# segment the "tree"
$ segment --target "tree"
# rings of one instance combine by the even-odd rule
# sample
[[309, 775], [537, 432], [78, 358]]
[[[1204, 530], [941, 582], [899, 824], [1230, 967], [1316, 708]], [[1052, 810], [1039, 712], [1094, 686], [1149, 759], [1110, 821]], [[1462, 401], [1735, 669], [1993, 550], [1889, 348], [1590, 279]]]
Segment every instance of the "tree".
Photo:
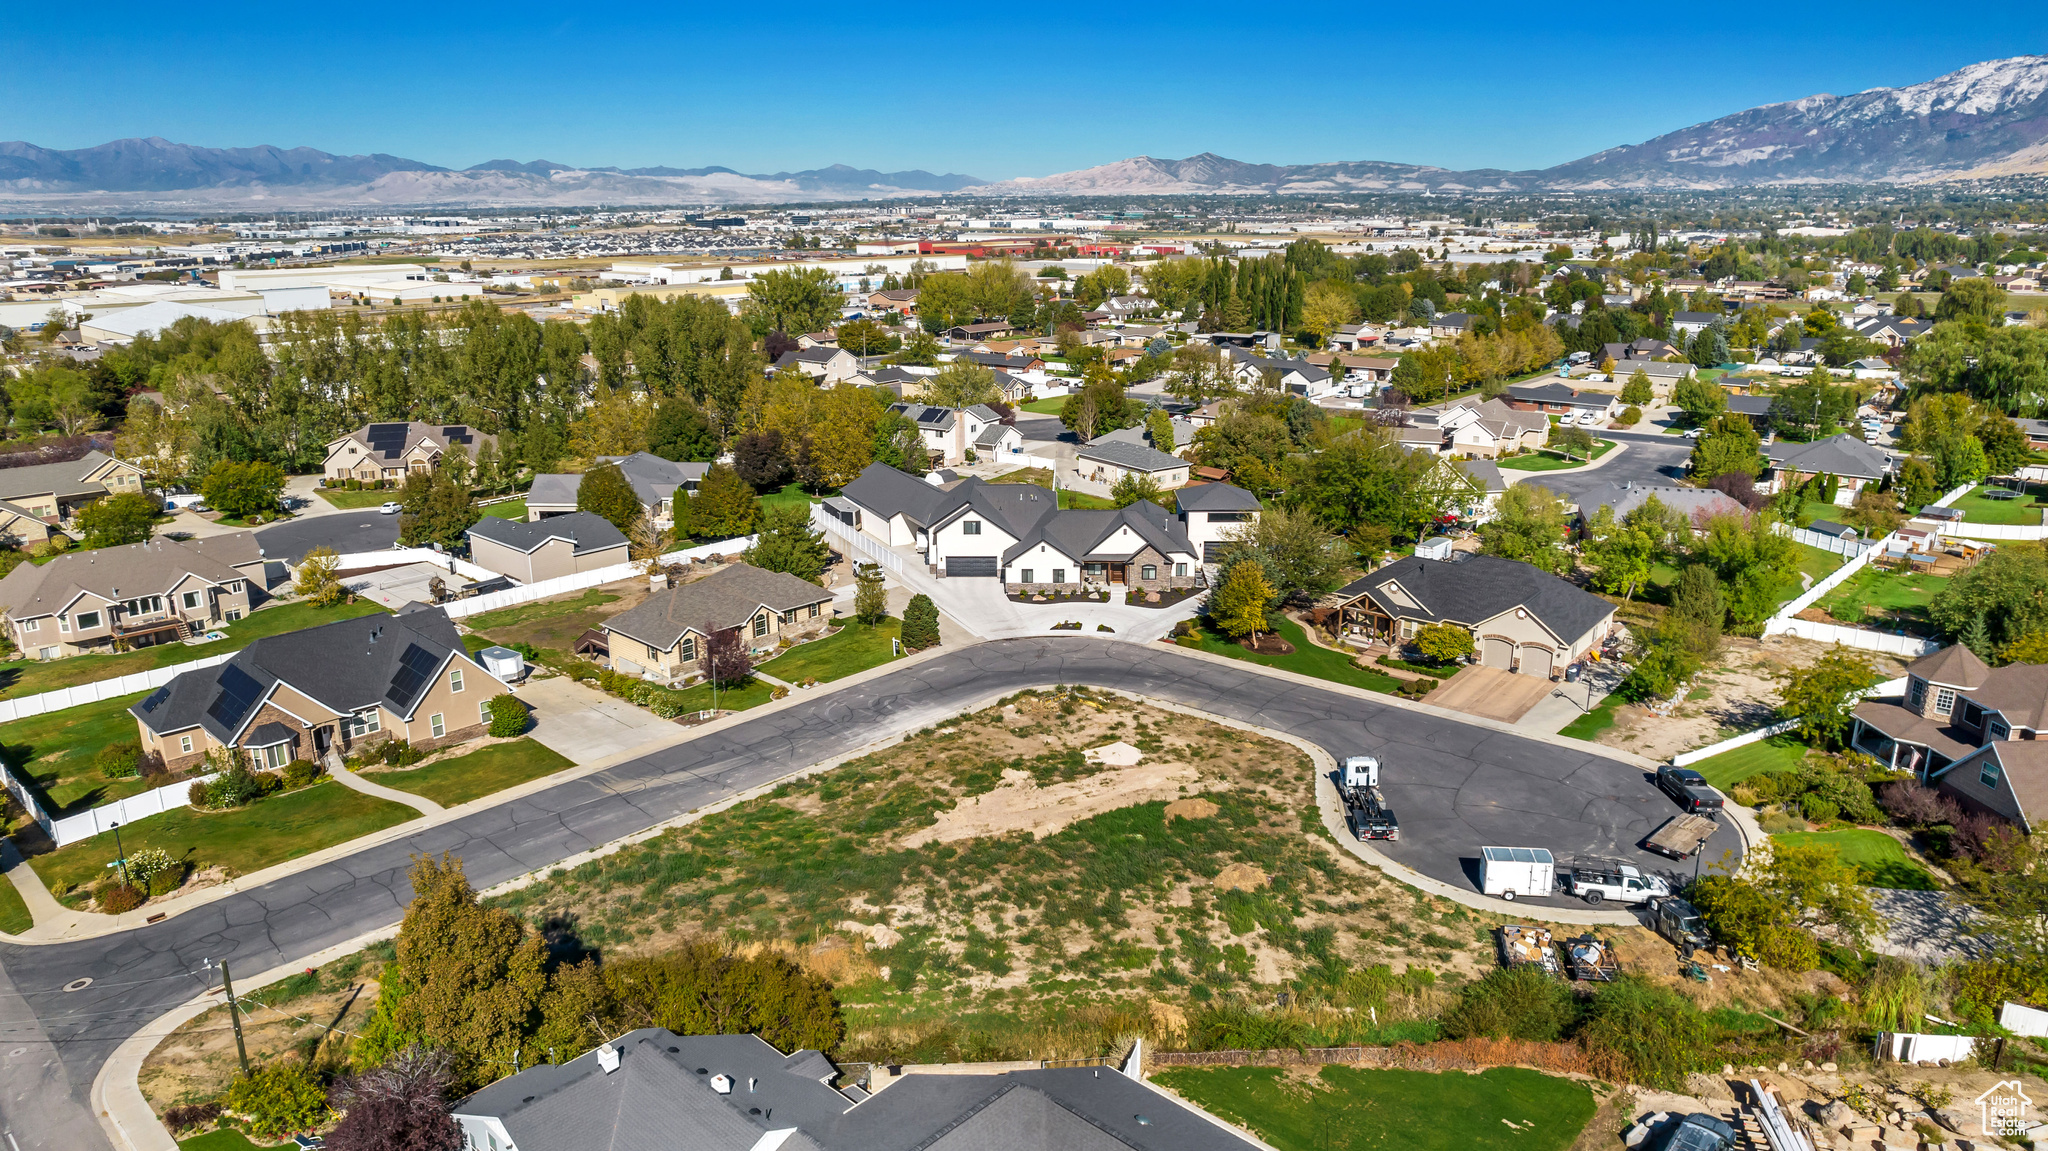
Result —
[[312, 549], [300, 562], [294, 586], [294, 594], [322, 607], [332, 606], [340, 601], [346, 591], [335, 576], [339, 566], [339, 555], [330, 546]]
[[1986, 276], [1953, 281], [1943, 294], [1934, 312], [1936, 321], [1975, 321], [1987, 324], [1999, 324], [2007, 305], [2007, 293]]
[[1762, 470], [1765, 461], [1761, 449], [1761, 439], [1748, 417], [1738, 414], [1713, 416], [1697, 439], [1689, 459], [1689, 467], [1696, 481], [1711, 480], [1730, 473], [1741, 473], [1753, 478]]
[[616, 463], [605, 463], [585, 473], [578, 484], [577, 509], [592, 513], [610, 522], [622, 532], [629, 532], [645, 510], [636, 492]]
[[[789, 480], [793, 469], [784, 434], [777, 429], [759, 429], [741, 436], [734, 442], [732, 467], [738, 476], [758, 492], [780, 489]], [[805, 381], [803, 387], [811, 388]]]
[[1495, 518], [1480, 527], [1485, 554], [1528, 563], [1555, 575], [1570, 568], [1571, 559], [1564, 547], [1567, 528], [1567, 515], [1563, 501], [1550, 489], [1531, 483], [1511, 485], [1498, 499]]
[[1161, 408], [1153, 408], [1146, 414], [1145, 425], [1147, 434], [1154, 449], [1164, 453], [1173, 454], [1175, 447], [1175, 436], [1172, 416]]
[[1702, 424], [1725, 411], [1727, 406], [1726, 395], [1718, 384], [1695, 376], [1690, 376], [1676, 383], [1671, 400], [1695, 424]]
[[842, 324], [837, 330], [837, 342], [839, 346], [861, 357], [885, 354], [896, 349], [898, 340], [872, 320], [863, 318]]
[[570, 426], [570, 443], [575, 455], [586, 459], [627, 455], [646, 448], [654, 410], [646, 398], [625, 387], [611, 388], [600, 387], [587, 407], [577, 414]]
[[82, 545], [87, 548], [100, 548], [144, 542], [150, 539], [158, 512], [154, 500], [140, 493], [129, 492], [112, 495], [92, 502], [77, 512], [76, 522], [82, 533]]
[[894, 358], [897, 363], [910, 366], [934, 366], [942, 349], [935, 337], [926, 331], [916, 331], [906, 342], [902, 350]]
[[1553, 425], [1547, 437], [1546, 446], [1567, 458], [1583, 458], [1590, 459], [1596, 444], [1593, 434], [1587, 429], [1574, 425], [1561, 422]]
[[942, 367], [924, 382], [921, 400], [928, 405], [945, 408], [960, 409], [1001, 401], [1001, 392], [996, 384], [993, 370], [970, 360], [956, 359]]
[[1264, 510], [1256, 520], [1245, 521], [1224, 533], [1226, 561], [1239, 551], [1256, 552], [1273, 596], [1283, 600], [1308, 601], [1333, 588], [1352, 562], [1347, 550], [1310, 510], [1277, 507]]
[[2024, 663], [2029, 664], [2048, 664], [2048, 629], [2032, 632], [2013, 640], [1997, 651], [1998, 662], [2002, 664]]
[[325, 1137], [325, 1146], [333, 1151], [457, 1151], [462, 1145], [462, 1132], [449, 1113], [447, 1095], [451, 1085], [449, 1054], [416, 1046], [400, 1052], [379, 1067], [340, 1079], [329, 1092], [328, 1103], [344, 1113], [338, 1125]]
[[1417, 630], [1412, 642], [1417, 651], [1432, 662], [1446, 664], [1468, 657], [1474, 649], [1473, 635], [1467, 629], [1453, 624], [1429, 624]]
[[738, 627], [721, 628], [708, 621], [699, 630], [706, 636], [699, 662], [700, 667], [709, 682], [721, 686], [730, 686], [748, 680], [753, 674], [753, 660], [747, 644]]
[[1302, 322], [1304, 327], [1325, 340], [1340, 325], [1351, 323], [1357, 318], [1359, 307], [1355, 292], [1347, 285], [1324, 281], [1310, 285], [1306, 291]]
[[1148, 474], [1137, 472], [1127, 472], [1111, 487], [1110, 498], [1117, 508], [1123, 508], [1142, 501], [1158, 502], [1162, 494], [1161, 488], [1155, 479]]
[[937, 608], [927, 594], [919, 593], [911, 598], [905, 608], [901, 633], [901, 639], [906, 649], [917, 652], [941, 643]]
[[1720, 581], [1706, 564], [1688, 564], [1681, 572], [1671, 597], [1671, 606], [1659, 627], [1658, 638], [1678, 644], [1693, 659], [1704, 659], [1712, 656], [1718, 647], [1727, 615], [1727, 604]]
[[[670, 535], [661, 529], [650, 512], [643, 509], [625, 532], [629, 549], [629, 560], [643, 565], [643, 571], [651, 576], [661, 570], [661, 557], [666, 551]], [[687, 493], [679, 493], [686, 505], [688, 501]]]
[[700, 406], [686, 395], [676, 395], [664, 399], [657, 407], [648, 433], [649, 451], [653, 454], [672, 461], [706, 462], [716, 458], [720, 446], [719, 437]]
[[248, 1117], [248, 1128], [255, 1134], [273, 1139], [322, 1126], [332, 1115], [318, 1078], [303, 1061], [286, 1056], [232, 1082], [221, 1100], [225, 1107]]
[[277, 510], [286, 479], [279, 467], [265, 461], [236, 462], [223, 460], [212, 465], [201, 484], [201, 492], [208, 504], [226, 516], [241, 519]]
[[1597, 590], [1630, 598], [1647, 578], [1652, 567], [1662, 555], [1662, 545], [1648, 531], [1616, 518], [1611, 507], [1602, 505], [1586, 523], [1586, 540], [1582, 548], [1584, 559], [1595, 568], [1590, 581]]
[[2031, 458], [2032, 449], [2026, 433], [2011, 419], [1999, 414], [1988, 414], [1976, 430], [1976, 439], [1982, 449], [1989, 475], [2011, 475]]
[[854, 603], [854, 616], [860, 623], [872, 625], [881, 622], [887, 615], [887, 602], [883, 571], [878, 563], [860, 563], [855, 566], [856, 589]]
[[1746, 515], [1732, 512], [1709, 517], [1694, 552], [1720, 580], [1726, 596], [1729, 616], [1735, 623], [1746, 626], [1759, 624], [1777, 609], [1779, 590], [1797, 576], [1800, 548], [1790, 537], [1771, 530], [1771, 519], [1763, 514]]
[[785, 332], [810, 332], [825, 329], [838, 315], [845, 298], [837, 288], [834, 275], [825, 268], [792, 268], [771, 270], [754, 277], [748, 285], [748, 306], [766, 318], [768, 329]]
[[1623, 403], [1633, 405], [1642, 405], [1651, 402], [1654, 395], [1652, 381], [1643, 369], [1638, 368], [1630, 376], [1620, 393], [1620, 398]]
[[1900, 468], [1896, 486], [1904, 508], [1910, 511], [1917, 511], [1931, 504], [1942, 495], [1933, 467], [1928, 461], [1916, 457], [1904, 461]]
[[2048, 586], [2048, 553], [2040, 543], [2015, 543], [2000, 547], [1970, 567], [1954, 575], [1933, 600], [1928, 608], [1932, 620], [1951, 636], [1961, 637], [1979, 620], [1987, 631], [1988, 647], [2008, 644], [2048, 627], [2048, 597], [2042, 593]]
[[822, 533], [811, 526], [808, 503], [780, 503], [766, 509], [761, 518], [760, 530], [755, 542], [744, 554], [745, 562], [765, 570], [787, 573], [815, 584], [830, 561], [831, 553]]
[[603, 979], [625, 1013], [646, 1019], [649, 1023], [686, 1035], [752, 1034], [784, 1050], [835, 1050], [845, 1038], [845, 1027], [830, 984], [772, 951], [747, 957], [711, 941], [700, 940], [648, 957], [615, 960], [606, 964]]
[[1789, 670], [1780, 676], [1781, 715], [1799, 720], [1801, 737], [1812, 745], [1824, 748], [1839, 746], [1862, 694], [1879, 682], [1879, 677], [1868, 656], [1837, 644], [1808, 667]]
[[1267, 581], [1263, 567], [1259, 563], [1241, 562], [1230, 568], [1220, 584], [1210, 595], [1207, 612], [1213, 625], [1226, 636], [1235, 639], [1254, 637], [1266, 627], [1267, 607], [1276, 594]]
[[728, 539], [752, 533], [760, 515], [759, 500], [754, 490], [731, 467], [715, 463], [700, 482], [697, 493], [688, 499], [690, 530], [697, 539]]
[[438, 544], [445, 549], [457, 548], [465, 544], [467, 531], [482, 517], [474, 502], [472, 491], [460, 475], [460, 469], [445, 465], [433, 471], [409, 475], [400, 496], [399, 541], [406, 546]]

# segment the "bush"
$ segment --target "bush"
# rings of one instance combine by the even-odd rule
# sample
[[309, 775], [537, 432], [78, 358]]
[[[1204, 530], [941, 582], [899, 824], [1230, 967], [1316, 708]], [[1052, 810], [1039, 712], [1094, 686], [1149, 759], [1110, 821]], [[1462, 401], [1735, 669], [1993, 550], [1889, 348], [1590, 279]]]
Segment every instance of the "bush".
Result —
[[490, 719], [488, 734], [493, 737], [508, 738], [517, 736], [525, 730], [528, 714], [526, 706], [516, 697], [508, 693], [502, 693], [489, 700]]
[[195, 784], [191, 795], [195, 805], [215, 810], [241, 806], [258, 798], [272, 788], [267, 788], [264, 779], [251, 769], [238, 754], [232, 765], [220, 773], [210, 782], [203, 785]]
[[1632, 405], [1623, 410], [1617, 418], [1617, 422], [1625, 426], [1632, 426], [1640, 422], [1643, 414], [1640, 407]]
[[1613, 1073], [1627, 1077], [1629, 1081], [1673, 1091], [1684, 1091], [1686, 1075], [1721, 1060], [1712, 1057], [1712, 1040], [1704, 1017], [1690, 1001], [1668, 989], [1656, 987], [1631, 976], [1603, 986], [1594, 998], [1579, 1039], [1590, 1051], [1607, 1054], [1614, 1062]]
[[379, 762], [386, 767], [400, 768], [409, 766], [424, 758], [424, 753], [412, 747], [408, 740], [395, 738], [386, 741], [376, 749], [375, 754]]
[[134, 853], [127, 858], [126, 867], [129, 880], [138, 886], [147, 887], [153, 877], [160, 873], [179, 866], [169, 853], [159, 848], [149, 848]]
[[293, 1133], [312, 1130], [326, 1122], [332, 1113], [327, 1104], [325, 1088], [308, 1067], [296, 1060], [288, 1059], [273, 1063], [235, 1081], [222, 1098], [227, 1109], [247, 1118], [250, 1133], [270, 1139], [280, 1139]]
[[1442, 1018], [1443, 1033], [1452, 1040], [1479, 1037], [1554, 1043], [1569, 1031], [1577, 1015], [1572, 992], [1566, 985], [1531, 967], [1495, 970], [1464, 990], [1459, 1000]]
[[108, 914], [119, 914], [139, 908], [145, 900], [144, 892], [135, 887], [115, 880], [101, 885], [95, 894], [99, 910]]
[[152, 875], [147, 885], [147, 893], [152, 898], [170, 895], [182, 887], [186, 875], [186, 866], [181, 862], [173, 862], [171, 866]]
[[136, 776], [143, 751], [139, 742], [128, 741], [112, 744], [101, 750], [94, 758], [94, 765], [102, 776], [109, 779], [122, 779]]
[[318, 779], [322, 772], [322, 768], [313, 762], [305, 759], [295, 759], [287, 764], [282, 771], [282, 785], [285, 790], [294, 790], [309, 785]]
[[175, 1134], [212, 1122], [218, 1118], [223, 1108], [218, 1102], [174, 1106], [168, 1109], [161, 1118], [164, 1124]]

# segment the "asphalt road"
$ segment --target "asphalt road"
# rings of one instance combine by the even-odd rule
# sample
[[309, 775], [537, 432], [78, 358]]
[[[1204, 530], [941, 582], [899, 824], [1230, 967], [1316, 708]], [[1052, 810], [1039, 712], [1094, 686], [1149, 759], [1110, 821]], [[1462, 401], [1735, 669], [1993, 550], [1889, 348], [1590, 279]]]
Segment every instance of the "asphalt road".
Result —
[[1618, 455], [1612, 455], [1598, 467], [1584, 472], [1567, 471], [1532, 474], [1525, 482], [1547, 487], [1575, 503], [1586, 493], [1612, 483], [1635, 481], [1639, 483], [1674, 485], [1684, 478], [1693, 443], [1684, 437], [1658, 433], [1603, 431], [1595, 433], [1599, 438], [1610, 439], [1628, 447]]
[[329, 547], [342, 554], [386, 549], [396, 544], [398, 536], [398, 515], [383, 515], [375, 508], [298, 518], [260, 529], [255, 534], [266, 559], [297, 563], [308, 552], [319, 547]]
[[[1171, 648], [1075, 637], [983, 643], [741, 723], [644, 757], [224, 899], [120, 936], [53, 946], [0, 948], [0, 1122], [22, 1151], [107, 1146], [85, 1106], [90, 1083], [113, 1047], [148, 1021], [205, 989], [204, 960], [225, 960], [250, 973], [292, 962], [400, 918], [408, 896], [405, 875], [413, 853], [453, 852], [478, 887], [488, 887], [885, 737], [928, 726], [991, 697], [1028, 687], [1069, 682], [1129, 690], [1295, 734], [1339, 756], [1371, 752], [1383, 759], [1383, 784], [1405, 830], [1387, 854], [1432, 876], [1469, 887], [1468, 865], [1482, 844], [1545, 846], [1561, 855], [1595, 853], [1651, 863], [1633, 844], [1676, 810], [1634, 766], [1591, 753], [1188, 657]], [[1717, 835], [1706, 856], [1717, 857], [1733, 828]], [[94, 981], [81, 991], [62, 990], [80, 977]]]

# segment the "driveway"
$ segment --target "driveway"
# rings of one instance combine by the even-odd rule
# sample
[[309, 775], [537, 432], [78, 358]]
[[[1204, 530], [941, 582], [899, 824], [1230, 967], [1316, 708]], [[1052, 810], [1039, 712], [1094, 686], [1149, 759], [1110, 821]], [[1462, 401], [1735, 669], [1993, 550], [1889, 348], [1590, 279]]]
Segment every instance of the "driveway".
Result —
[[1497, 667], [1467, 666], [1428, 695], [1424, 702], [1440, 707], [1506, 723], [1514, 723], [1550, 694], [1553, 685], [1546, 677], [1518, 674]]
[[[1157, 641], [1170, 634], [1175, 624], [1198, 613], [1202, 599], [1197, 596], [1165, 608], [1134, 607], [1114, 597], [1109, 603], [1018, 603], [1007, 597], [998, 579], [978, 577], [940, 578], [929, 573], [914, 548], [899, 547], [892, 549], [905, 558], [903, 571], [889, 573], [891, 579], [913, 592], [928, 594], [941, 612], [970, 633], [985, 639], [1008, 639], [1051, 635], [1055, 624], [1078, 620], [1083, 634], [1146, 643]], [[1099, 630], [1101, 625], [1112, 629], [1106, 633]]]
[[[1684, 479], [1693, 442], [1681, 436], [1637, 432], [1601, 431], [1596, 435], [1627, 446], [1625, 450], [1611, 456], [1592, 469], [1519, 474], [1513, 482], [1542, 485], [1575, 504], [1587, 493], [1611, 483], [1631, 482], [1672, 486]], [[1519, 473], [1503, 468], [1503, 475], [1514, 477]]]
[[410, 603], [435, 603], [431, 588], [432, 581], [438, 577], [450, 591], [473, 582], [434, 564], [422, 562], [383, 570], [345, 580], [344, 585], [350, 592], [381, 604], [394, 611]]
[[256, 539], [266, 558], [296, 564], [309, 552], [319, 547], [327, 547], [344, 554], [388, 549], [396, 544], [398, 536], [398, 515], [384, 515], [372, 508], [344, 514], [306, 516], [257, 530]]
[[681, 735], [678, 726], [593, 688], [579, 684], [565, 676], [551, 676], [518, 687], [516, 694], [532, 710], [535, 723], [531, 738], [578, 763], [591, 763], [656, 741]]

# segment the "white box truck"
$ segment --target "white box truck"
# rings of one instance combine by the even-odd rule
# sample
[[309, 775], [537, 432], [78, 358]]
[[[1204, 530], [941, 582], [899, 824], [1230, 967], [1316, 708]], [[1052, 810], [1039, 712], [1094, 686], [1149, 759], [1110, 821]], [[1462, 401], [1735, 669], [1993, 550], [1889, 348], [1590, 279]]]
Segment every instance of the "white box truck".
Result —
[[1556, 885], [1555, 861], [1549, 849], [1521, 847], [1482, 847], [1480, 878], [1482, 893], [1511, 901], [1521, 896], [1546, 896], [1552, 894]]

